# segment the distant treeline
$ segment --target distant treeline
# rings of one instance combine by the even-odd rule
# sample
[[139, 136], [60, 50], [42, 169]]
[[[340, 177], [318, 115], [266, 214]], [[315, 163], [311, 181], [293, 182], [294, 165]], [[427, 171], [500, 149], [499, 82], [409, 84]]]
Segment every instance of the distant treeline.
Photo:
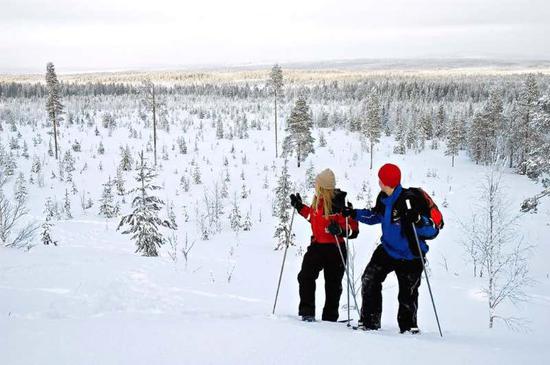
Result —
[[[423, 102], [467, 102], [476, 103], [486, 100], [494, 87], [503, 91], [503, 101], [510, 102], [518, 97], [518, 93], [526, 75], [474, 76], [452, 75], [434, 78], [391, 75], [352, 80], [334, 81], [314, 80], [304, 84], [294, 82], [286, 85], [285, 95], [289, 100], [301, 95], [316, 101], [359, 100], [366, 98], [373, 89], [385, 100], [398, 101], [411, 100]], [[207, 83], [167, 86], [156, 84], [157, 93], [167, 95], [189, 95], [223, 97], [242, 99], [268, 97], [269, 90], [264, 83], [256, 82], [224, 84]], [[74, 96], [127, 95], [139, 94], [140, 84], [114, 83], [61, 83], [61, 93], [63, 97]], [[0, 82], [0, 98], [40, 98], [46, 96], [46, 88], [44, 84], [36, 83]], [[539, 74], [536, 79], [540, 89], [547, 90], [550, 84], [550, 75]]]

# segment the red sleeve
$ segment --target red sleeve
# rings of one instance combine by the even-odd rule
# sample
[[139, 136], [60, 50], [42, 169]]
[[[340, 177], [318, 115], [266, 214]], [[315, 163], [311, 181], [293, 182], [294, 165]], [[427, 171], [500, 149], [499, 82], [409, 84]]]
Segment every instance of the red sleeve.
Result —
[[305, 205], [303, 205], [303, 206], [299, 211], [298, 213], [305, 218], [308, 219], [310, 215], [311, 209], [309, 206]]

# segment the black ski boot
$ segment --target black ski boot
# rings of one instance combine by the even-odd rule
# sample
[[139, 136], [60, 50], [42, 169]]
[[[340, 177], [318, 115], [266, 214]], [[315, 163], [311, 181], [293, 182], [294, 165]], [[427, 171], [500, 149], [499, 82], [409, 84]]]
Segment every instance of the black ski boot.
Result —
[[302, 321], [307, 322], [315, 322], [315, 316], [308, 315], [304, 315], [303, 317], [302, 315]]
[[408, 329], [401, 329], [400, 332], [401, 334], [405, 334], [406, 333], [415, 335], [420, 333], [420, 329], [417, 327], [412, 327]]

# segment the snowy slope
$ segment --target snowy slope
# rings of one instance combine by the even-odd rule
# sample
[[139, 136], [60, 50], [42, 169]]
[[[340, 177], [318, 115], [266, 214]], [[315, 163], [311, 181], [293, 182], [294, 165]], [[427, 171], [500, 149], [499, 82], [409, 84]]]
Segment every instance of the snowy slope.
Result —
[[[357, 137], [340, 131], [324, 131], [330, 147], [318, 147], [315, 156], [310, 157], [317, 171], [330, 166], [336, 173], [338, 186], [347, 191], [353, 203], [365, 179], [371, 184], [373, 196], [377, 194], [376, 168], [388, 161], [402, 166], [404, 186], [423, 186], [440, 203], [446, 199], [449, 207], [443, 209], [446, 227], [429, 251], [431, 279], [445, 337], [439, 339], [425, 284], [421, 285], [419, 319], [422, 336], [399, 335], [396, 321], [397, 297], [395, 276], [389, 275], [384, 287], [383, 329], [375, 334], [348, 330], [345, 324], [300, 322], [297, 317], [298, 290], [296, 277], [301, 263], [300, 251], [308, 245], [309, 229], [307, 222], [297, 216], [294, 226], [298, 245], [290, 248], [276, 315], [270, 315], [283, 252], [273, 250], [275, 220], [271, 215], [271, 200], [276, 181], [273, 171], [272, 131], [250, 131], [250, 140], [216, 141], [214, 130], [206, 130], [197, 153], [193, 152], [195, 128], [187, 133], [189, 154], [183, 156], [169, 149], [170, 159], [163, 164], [158, 183], [165, 185], [159, 196], [175, 203], [181, 242], [187, 234], [196, 244], [186, 265], [181, 254], [175, 264], [168, 256], [166, 246], [158, 258], [139, 257], [131, 240], [115, 230], [119, 220], [99, 218], [96, 205], [86, 213], [79, 208], [77, 195], [72, 197], [74, 219], [58, 221], [52, 231], [57, 247], [38, 245], [29, 251], [0, 248], [0, 363], [5, 364], [220, 364], [343, 363], [502, 364], [546, 364], [550, 355], [550, 286], [549, 271], [550, 201], [543, 201], [537, 213], [521, 217], [521, 230], [527, 240], [537, 246], [529, 263], [536, 284], [527, 290], [532, 300], [518, 307], [506, 304], [501, 311], [529, 320], [529, 331], [513, 332], [500, 323], [489, 331], [487, 302], [480, 293], [483, 281], [473, 278], [462, 247], [460, 221], [468, 221], [485, 169], [460, 156], [453, 169], [441, 150], [403, 156], [392, 155], [393, 139], [383, 138], [374, 155], [375, 170], [368, 170], [369, 153], [362, 153]], [[194, 222], [193, 205], [202, 198], [204, 186], [210, 189], [223, 172], [222, 156], [230, 158], [231, 187], [229, 197], [241, 190], [240, 174], [244, 169], [251, 196], [239, 202], [243, 215], [249, 211], [253, 221], [252, 232], [231, 232], [228, 219], [231, 198], [226, 202], [223, 231], [207, 241], [201, 241]], [[63, 131], [63, 140], [82, 139], [83, 151], [77, 155], [76, 185], [90, 192], [96, 202], [109, 175], [114, 177], [119, 158], [118, 145], [129, 143], [136, 152], [143, 142], [127, 138], [127, 131], [115, 130], [112, 137], [73, 127]], [[518, 211], [521, 200], [538, 192], [539, 187], [526, 178], [505, 171], [504, 178], [513, 211]], [[41, 219], [45, 197], [54, 196], [61, 202], [66, 186], [50, 179], [47, 172], [45, 188], [30, 187], [31, 216]], [[362, 226], [359, 238], [355, 241], [357, 278], [365, 266], [381, 232], [379, 227]], [[194, 157], [200, 163], [204, 185], [192, 185], [188, 194], [177, 190], [180, 174]], [[304, 172], [310, 161], [298, 170], [292, 160], [288, 161], [294, 182], [304, 185]], [[160, 132], [161, 144], [171, 146], [182, 131]], [[322, 278], [318, 279], [317, 308], [323, 304]], [[92, 158], [102, 138], [107, 153]], [[20, 159], [20, 170], [29, 172], [31, 161]], [[181, 206], [186, 205], [191, 221], [183, 222]], [[126, 174], [127, 186], [133, 186], [133, 171]], [[261, 189], [265, 174], [269, 176], [269, 189]], [[88, 161], [89, 169], [79, 175], [83, 162]], [[39, 144], [36, 151], [42, 156], [47, 147]], [[246, 154], [247, 164], [242, 166], [241, 149]], [[229, 152], [233, 143], [236, 149], [234, 160]], [[123, 213], [130, 211], [127, 202], [122, 208]], [[32, 136], [30, 129], [23, 132], [23, 136]], [[57, 169], [52, 163], [45, 171]], [[101, 159], [104, 171], [97, 169]], [[341, 319], [347, 312], [342, 307]]]

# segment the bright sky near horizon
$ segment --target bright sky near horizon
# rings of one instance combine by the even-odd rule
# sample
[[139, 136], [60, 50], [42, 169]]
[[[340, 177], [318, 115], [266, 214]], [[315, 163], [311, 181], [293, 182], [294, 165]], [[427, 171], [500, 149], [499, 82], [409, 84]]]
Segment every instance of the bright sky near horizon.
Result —
[[473, 57], [507, 59], [550, 60], [550, 1], [546, 0], [329, 0], [281, 0], [270, 2], [255, 0], [98, 0], [90, 1], [68, 0], [0, 0], [0, 72], [34, 72], [44, 70], [46, 62], [53, 61], [60, 72], [71, 70], [75, 71], [170, 67], [188, 65], [227, 65], [236, 64], [313, 61], [364, 58], [434, 58]]

